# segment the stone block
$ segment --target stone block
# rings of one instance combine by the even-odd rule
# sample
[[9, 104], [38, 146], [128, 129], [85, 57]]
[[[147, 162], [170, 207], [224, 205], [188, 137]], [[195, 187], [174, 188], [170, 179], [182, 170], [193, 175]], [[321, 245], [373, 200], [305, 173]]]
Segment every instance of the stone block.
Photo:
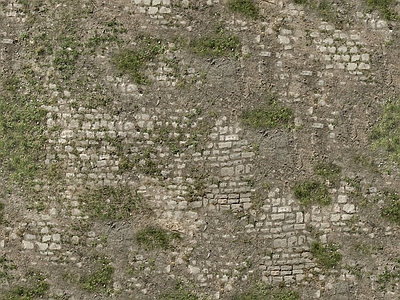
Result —
[[287, 240], [285, 239], [275, 239], [273, 242], [273, 247], [276, 248], [283, 248], [287, 247]]
[[361, 54], [361, 60], [365, 62], [365, 61], [369, 61], [370, 57], [369, 54]]
[[353, 215], [351, 214], [343, 214], [342, 213], [341, 218], [343, 221], [350, 220], [351, 219]]
[[331, 214], [330, 219], [330, 221], [335, 222], [339, 221], [341, 217], [341, 215], [339, 214]]
[[338, 195], [338, 203], [346, 203], [347, 201], [347, 195]]
[[52, 236], [52, 240], [55, 242], [59, 242], [60, 240], [60, 234], [53, 234]]
[[[284, 276], [284, 279], [285, 283], [295, 283], [296, 281], [295, 276]], [[282, 275], [284, 275], [283, 273]]]
[[282, 206], [284, 207], [279, 207], [277, 208], [277, 212], [291, 212], [291, 206]]
[[271, 276], [279, 276], [280, 275], [280, 271], [279, 270], [275, 270], [270, 272]]
[[357, 69], [357, 63], [348, 63], [347, 68], [348, 71], [352, 71]]
[[297, 282], [302, 281], [305, 277], [305, 275], [303, 274], [296, 274], [296, 276], [295, 277]]
[[219, 142], [218, 145], [220, 149], [229, 148], [233, 147], [232, 146], [232, 142]]
[[303, 212], [297, 212], [296, 215], [296, 223], [303, 223], [304, 221], [304, 217]]
[[363, 62], [361, 62], [358, 67], [360, 70], [366, 70], [370, 69], [370, 65]]
[[42, 236], [42, 242], [46, 242], [51, 240], [51, 235], [46, 235]]
[[290, 39], [286, 36], [278, 35], [278, 39], [280, 44], [286, 45], [290, 43]]
[[232, 211], [236, 212], [241, 211], [242, 211], [242, 205], [240, 204], [232, 204], [231, 207]]
[[31, 234], [25, 234], [24, 237], [26, 240], [35, 240], [36, 238], [36, 236]]
[[343, 211], [344, 211], [349, 214], [354, 214], [356, 212], [355, 205], [353, 204], [345, 204], [343, 207]]
[[200, 273], [200, 268], [198, 267], [189, 265], [188, 268], [190, 274], [196, 274]]
[[23, 240], [22, 243], [24, 249], [30, 250], [34, 248], [34, 244], [33, 243], [29, 241]]
[[221, 176], [230, 176], [228, 177], [234, 176], [235, 173], [234, 168], [235, 167], [223, 167], [225, 168], [221, 168]]
[[235, 167], [235, 173], [236, 175], [240, 175], [244, 173], [244, 169], [245, 169], [244, 165], [239, 165]]
[[250, 209], [252, 205], [252, 203], [243, 203], [243, 209], [246, 210]]
[[280, 213], [276, 214], [272, 214], [271, 216], [271, 220], [283, 220], [285, 218], [285, 214], [283, 213]]
[[294, 224], [294, 229], [297, 230], [302, 230], [306, 229], [306, 224], [302, 223], [304, 224]]
[[45, 243], [36, 242], [37, 245], [39, 250], [42, 251], [46, 251], [48, 247], [48, 245], [49, 244]]
[[283, 282], [283, 277], [279, 276], [274, 277], [276, 276], [274, 276], [272, 279], [272, 282], [273, 284]]
[[297, 237], [295, 236], [291, 237], [289, 237], [288, 240], [288, 245], [292, 247], [297, 245]]

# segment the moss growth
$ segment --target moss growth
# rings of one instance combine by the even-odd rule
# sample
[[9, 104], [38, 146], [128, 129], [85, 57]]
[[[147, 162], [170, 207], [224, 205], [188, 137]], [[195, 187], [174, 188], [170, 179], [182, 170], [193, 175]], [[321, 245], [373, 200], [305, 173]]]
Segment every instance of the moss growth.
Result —
[[32, 180], [40, 169], [39, 162], [42, 156], [46, 140], [44, 133], [46, 127], [45, 122], [46, 113], [39, 103], [27, 95], [16, 93], [14, 83], [18, 81], [14, 81], [5, 83], [7, 90], [13, 91], [6, 96], [0, 96], [0, 167], [5, 175], [19, 182], [25, 182]]
[[322, 183], [318, 181], [313, 180], [309, 181], [306, 181], [296, 184], [294, 188], [294, 194], [298, 199], [302, 205], [307, 206], [315, 204], [325, 206], [330, 204], [332, 200], [329, 194], [327, 187]]
[[342, 169], [341, 167], [337, 165], [332, 162], [327, 162], [329, 163], [319, 163], [314, 166], [314, 170], [315, 174], [319, 176], [330, 185], [332, 184], [336, 186], [339, 182], [340, 176]]
[[5, 207], [4, 203], [0, 202], [0, 223], [1, 225], [4, 221], [4, 207]]
[[132, 216], [132, 214], [143, 208], [143, 202], [141, 197], [131, 187], [114, 187], [108, 186], [98, 189], [85, 191], [80, 197], [84, 209], [92, 219], [109, 220], [117, 220], [126, 219]]
[[69, 79], [75, 72], [75, 67], [81, 52], [81, 44], [77, 40], [77, 36], [65, 36], [61, 35], [59, 38], [60, 45], [60, 49], [56, 50], [54, 58], [53, 63], [58, 71], [60, 71], [61, 76], [65, 79]]
[[143, 247], [148, 250], [161, 249], [165, 250], [171, 247], [171, 243], [175, 240], [180, 238], [179, 233], [175, 232], [170, 232], [164, 229], [157, 227], [147, 227], [142, 229], [137, 232], [136, 239], [139, 245]]
[[13, 279], [13, 276], [9, 272], [16, 269], [16, 266], [13, 261], [7, 258], [5, 254], [4, 253], [2, 257], [0, 257], [0, 281], [1, 283], [4, 279], [7, 282], [11, 282], [9, 281]]
[[158, 297], [157, 299], [164, 300], [196, 300], [201, 299], [194, 292], [190, 291], [189, 290], [187, 283], [186, 283], [180, 279], [176, 279], [174, 282], [173, 286], [169, 288]]
[[400, 224], [400, 198], [396, 193], [392, 192], [385, 192], [384, 194], [385, 208], [384, 206], [381, 212], [382, 217], [383, 217], [392, 222], [398, 224]]
[[282, 128], [289, 129], [292, 127], [293, 119], [293, 113], [291, 109], [287, 107], [281, 106], [275, 103], [265, 108], [256, 108], [251, 110], [245, 111], [242, 115], [242, 120], [244, 124], [249, 126], [255, 129], [266, 130], [277, 128]]
[[133, 49], [125, 49], [113, 55], [112, 61], [118, 70], [122, 74], [128, 74], [135, 83], [140, 84], [148, 84], [149, 80], [144, 71], [146, 64], [154, 60], [160, 54], [164, 53], [165, 48], [161, 40], [151, 37], [145, 36], [141, 36], [137, 38], [137, 46]]
[[254, 0], [230, 0], [228, 3], [228, 7], [232, 12], [239, 13], [246, 16], [250, 18], [256, 19], [259, 15], [259, 9], [257, 5], [255, 4]]
[[232, 300], [296, 300], [300, 299], [300, 295], [297, 291], [288, 289], [286, 288], [276, 287], [259, 284], [260, 285], [255, 285], [251, 288], [245, 291], [230, 298]]
[[375, 148], [379, 148], [385, 150], [388, 154], [391, 159], [397, 163], [400, 163], [400, 136], [397, 134], [400, 130], [400, 100], [398, 99], [388, 101], [383, 110], [382, 116], [374, 127], [370, 137], [372, 141]]
[[342, 255], [338, 252], [338, 247], [330, 243], [326, 245], [322, 245], [322, 244], [318, 242], [314, 242], [311, 244], [311, 248], [310, 250], [312, 254], [320, 265], [326, 269], [330, 269], [336, 267], [342, 259]]
[[241, 44], [239, 39], [236, 35], [229, 34], [224, 31], [219, 29], [215, 34], [202, 37], [194, 40], [190, 42], [189, 46], [192, 52], [202, 56], [212, 56], [216, 57], [225, 56], [238, 56], [240, 53]]
[[80, 280], [80, 284], [82, 288], [90, 292], [103, 292], [108, 293], [112, 288], [112, 279], [114, 271], [114, 268], [110, 265], [111, 261], [104, 257], [96, 257], [95, 259], [97, 266], [98, 264], [98, 269], [92, 273], [84, 276]]
[[366, 2], [370, 10], [378, 10], [386, 20], [392, 21], [396, 21], [400, 19], [397, 13], [394, 9], [394, 5], [396, 5], [396, 0], [366, 0]]
[[294, 3], [304, 5], [304, 6], [318, 14], [324, 21], [331, 21], [333, 22], [338, 21], [338, 15], [336, 11], [332, 7], [332, 2], [334, 1], [328, 0], [294, 0]]
[[385, 269], [383, 273], [378, 274], [378, 276], [377, 281], [381, 290], [385, 290], [390, 283], [390, 285], [392, 290], [397, 286], [400, 279], [400, 271], [398, 270], [399, 266], [398, 264], [397, 266], [393, 268], [392, 267], [390, 271], [385, 265]]
[[0, 300], [31, 300], [44, 297], [49, 289], [49, 285], [46, 281], [46, 276], [40, 272], [34, 271], [29, 271], [26, 273], [27, 281], [24, 285], [15, 285], [14, 287], [0, 295]]

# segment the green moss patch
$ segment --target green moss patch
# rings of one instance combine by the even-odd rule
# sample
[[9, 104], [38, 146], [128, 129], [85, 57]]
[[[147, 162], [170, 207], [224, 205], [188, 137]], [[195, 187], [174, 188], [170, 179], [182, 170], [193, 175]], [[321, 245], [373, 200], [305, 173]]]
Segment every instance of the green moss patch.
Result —
[[338, 247], [330, 243], [329, 242], [326, 246], [318, 242], [314, 242], [311, 244], [311, 248], [310, 250], [312, 254], [320, 265], [326, 269], [330, 269], [336, 267], [342, 259], [342, 255], [338, 252]]
[[329, 194], [328, 189], [324, 184], [318, 181], [312, 180], [310, 181], [306, 181], [296, 184], [294, 188], [294, 194], [301, 204], [305, 206], [313, 205], [320, 205], [325, 206], [330, 204], [332, 200]]

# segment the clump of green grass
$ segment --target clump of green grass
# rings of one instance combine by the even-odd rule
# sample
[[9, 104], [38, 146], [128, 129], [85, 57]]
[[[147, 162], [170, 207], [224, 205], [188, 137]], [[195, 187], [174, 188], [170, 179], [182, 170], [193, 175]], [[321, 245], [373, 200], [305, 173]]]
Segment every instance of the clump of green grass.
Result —
[[159, 177], [163, 174], [161, 174], [161, 170], [158, 166], [158, 162], [155, 159], [155, 158], [154, 154], [152, 150], [145, 150], [139, 155], [135, 157], [133, 161], [135, 166], [137, 167], [138, 171], [146, 175], [151, 176]]
[[383, 217], [390, 221], [394, 223], [400, 224], [400, 196], [393, 192], [385, 192], [384, 195], [384, 200], [386, 203], [385, 207], [382, 209], [381, 213], [382, 217]]
[[332, 200], [329, 194], [327, 187], [322, 183], [318, 181], [314, 180], [309, 180], [311, 181], [306, 181], [296, 184], [294, 188], [294, 194], [301, 204], [305, 206], [316, 204], [320, 205], [325, 206], [330, 204]]
[[314, 166], [314, 169], [315, 173], [325, 179], [333, 182], [337, 180], [340, 176], [342, 169], [341, 167], [337, 165], [332, 162], [327, 162], [329, 163], [319, 163]]
[[193, 292], [189, 291], [187, 286], [184, 281], [180, 280], [181, 279], [176, 279], [173, 286], [169, 288], [158, 297], [157, 299], [164, 300], [197, 300], [200, 298]]
[[224, 30], [218, 29], [216, 33], [196, 39], [190, 42], [189, 46], [192, 51], [197, 54], [203, 56], [211, 56], [215, 57], [228, 56], [238, 56], [240, 53], [241, 45], [240, 41], [238, 37], [234, 35], [226, 33]]
[[7, 258], [5, 254], [4, 253], [2, 257], [0, 257], [0, 281], [1, 283], [3, 279], [9, 282], [13, 277], [13, 276], [8, 272], [16, 269], [16, 266], [12, 260]]
[[242, 115], [242, 120], [244, 124], [258, 130], [266, 130], [278, 128], [284, 128], [289, 129], [292, 127], [293, 119], [293, 113], [291, 109], [277, 104], [273, 104], [264, 108], [257, 108], [250, 110], [245, 111]]
[[90, 292], [109, 292], [112, 288], [112, 279], [114, 272], [114, 268], [110, 265], [111, 261], [104, 257], [96, 257], [96, 263], [99, 267], [96, 271], [90, 274], [83, 276], [80, 280], [80, 284], [82, 288]]
[[57, 70], [59, 70], [61, 75], [64, 79], [69, 79], [75, 72], [75, 67], [81, 52], [81, 44], [76, 40], [76, 36], [60, 36], [59, 41], [61, 42], [60, 47], [55, 53], [55, 57], [54, 58], [53, 63]]
[[46, 276], [42, 273], [34, 271], [28, 271], [26, 274], [27, 279], [27, 283], [23, 285], [17, 285], [13, 287], [9, 290], [1, 294], [0, 297], [1, 300], [31, 300], [39, 298], [43, 298], [46, 294], [50, 287], [46, 280]]
[[364, 155], [356, 155], [354, 158], [355, 164], [356, 162], [359, 166], [368, 168], [371, 171], [375, 173], [380, 173], [380, 172], [379, 168], [371, 157]]
[[368, 6], [371, 10], [379, 10], [384, 18], [387, 20], [391, 21], [395, 21], [399, 20], [399, 17], [397, 13], [394, 9], [394, 5], [396, 5], [396, 0], [366, 0], [366, 2]]
[[279, 287], [275, 287], [268, 285], [263, 285], [255, 285], [242, 293], [236, 295], [229, 299], [234, 300], [296, 300], [300, 299], [300, 294], [296, 291], [285, 288]]
[[388, 284], [390, 283], [392, 289], [394, 289], [398, 284], [399, 279], [400, 281], [400, 272], [398, 269], [399, 266], [390, 270], [385, 266], [385, 269], [383, 273], [379, 274], [378, 275], [377, 282], [379, 283], [380, 287], [381, 290], [385, 290]]
[[84, 208], [85, 210], [92, 219], [107, 220], [119, 220], [126, 219], [132, 216], [132, 214], [136, 212], [143, 207], [143, 202], [141, 197], [132, 189], [128, 187], [116, 187], [108, 186], [103, 188], [87, 191], [85, 191], [81, 196], [81, 202], [85, 203]]
[[330, 269], [336, 267], [342, 259], [342, 255], [338, 252], [338, 247], [331, 243], [329, 243], [326, 245], [322, 245], [322, 244], [318, 242], [314, 242], [311, 244], [311, 248], [310, 250], [312, 254], [320, 265], [326, 269]]
[[0, 97], [0, 167], [5, 175], [19, 182], [27, 182], [34, 178], [37, 173], [40, 169], [40, 160], [42, 156], [46, 141], [44, 132], [46, 127], [45, 122], [46, 111], [42, 109], [40, 103], [31, 98], [31, 95], [25, 95], [16, 92], [16, 85], [20, 81], [16, 78], [12, 80], [7, 80], [2, 84], [9, 93]]
[[0, 223], [1, 225], [4, 221], [4, 207], [5, 207], [4, 203], [0, 202]]
[[381, 118], [379, 122], [375, 125], [370, 136], [374, 147], [384, 149], [388, 154], [391, 159], [397, 163], [400, 163], [400, 136], [397, 134], [400, 130], [400, 99], [391, 100], [387, 103], [383, 109], [383, 113]]
[[135, 83], [140, 84], [149, 84], [149, 79], [144, 73], [144, 69], [147, 63], [153, 61], [156, 57], [164, 52], [165, 48], [161, 40], [151, 37], [143, 36], [138, 37], [138, 43], [134, 49], [125, 49], [117, 53], [113, 56], [112, 61], [118, 70], [123, 74], [128, 74]]
[[328, 21], [334, 21], [337, 16], [337, 14], [331, 6], [331, 1], [327, 0], [294, 0], [294, 3], [297, 4], [303, 5], [308, 8], [316, 12], [323, 20]]
[[256, 19], [258, 17], [259, 13], [259, 9], [257, 5], [255, 4], [254, 0], [230, 0], [228, 3], [228, 7], [232, 12], [239, 13], [246, 16], [250, 18]]
[[148, 250], [161, 249], [165, 250], [171, 247], [171, 243], [175, 240], [180, 238], [179, 233], [175, 232], [170, 232], [164, 229], [157, 227], [147, 227], [142, 229], [137, 232], [136, 239], [139, 245], [143, 247]]

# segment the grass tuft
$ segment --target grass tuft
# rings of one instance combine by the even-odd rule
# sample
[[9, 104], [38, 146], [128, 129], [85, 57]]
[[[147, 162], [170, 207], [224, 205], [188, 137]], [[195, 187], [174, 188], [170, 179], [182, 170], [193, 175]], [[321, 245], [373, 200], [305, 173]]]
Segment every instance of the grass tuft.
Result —
[[46, 280], [46, 276], [39, 272], [33, 271], [29, 271], [26, 273], [27, 281], [24, 285], [16, 285], [9, 290], [1, 294], [0, 297], [1, 300], [31, 300], [39, 298], [43, 298], [46, 294], [50, 287]]
[[396, 193], [392, 192], [385, 192], [384, 194], [384, 198], [386, 203], [385, 207], [382, 209], [381, 213], [382, 217], [383, 217], [392, 222], [398, 224], [400, 224], [400, 198]]
[[326, 245], [322, 245], [321, 243], [317, 242], [313, 242], [311, 245], [311, 250], [310, 250], [312, 254], [316, 259], [319, 264], [323, 267], [327, 269], [330, 269], [336, 267], [342, 259], [342, 255], [338, 252], [338, 247], [330, 243]]
[[157, 249], [161, 249], [165, 250], [171, 247], [171, 243], [176, 239], [180, 239], [179, 233], [174, 232], [170, 232], [164, 229], [157, 227], [147, 227], [142, 229], [137, 232], [136, 239], [139, 245], [143, 246], [145, 249], [150, 250]]
[[337, 165], [332, 162], [327, 162], [329, 163], [318, 163], [318, 164], [314, 166], [314, 169], [315, 173], [323, 178], [332, 182], [337, 181], [340, 176], [342, 169], [341, 167]]
[[117, 69], [123, 74], [128, 74], [135, 83], [140, 84], [148, 84], [149, 80], [144, 73], [144, 69], [146, 64], [154, 60], [160, 54], [164, 53], [165, 49], [161, 41], [161, 40], [150, 37], [141, 36], [139, 37], [137, 46], [133, 49], [126, 49], [119, 52], [114, 55], [112, 60]]
[[278, 128], [283, 128], [290, 129], [292, 125], [293, 121], [293, 113], [291, 109], [287, 107], [281, 106], [277, 104], [273, 104], [266, 108], [258, 108], [246, 111], [242, 115], [242, 120], [244, 124], [258, 130], [266, 130]]
[[126, 219], [130, 217], [141, 208], [143, 207], [143, 202], [141, 197], [135, 191], [128, 187], [114, 187], [108, 186], [95, 190], [91, 190], [86, 192], [81, 195], [81, 202], [85, 203], [84, 208], [92, 219], [107, 220], [119, 220]]
[[300, 294], [296, 291], [281, 287], [277, 287], [262, 285], [254, 285], [253, 287], [245, 291], [230, 298], [232, 300], [296, 300], [300, 299]]
[[[0, 96], [0, 167], [7, 177], [10, 177], [18, 182], [26, 182], [32, 180], [40, 169], [40, 161], [46, 141], [44, 133], [46, 127], [45, 122], [46, 111], [41, 108], [40, 104], [30, 97], [12, 92], [9, 96]], [[13, 83], [17, 82], [13, 80], [12, 82], [6, 82], [6, 89], [14, 91], [15, 87]]]
[[330, 204], [332, 200], [329, 194], [327, 187], [322, 183], [318, 181], [313, 180], [309, 181], [306, 181], [296, 184], [294, 188], [294, 194], [298, 199], [302, 205], [307, 206], [315, 204], [325, 206]]
[[161, 300], [198, 300], [199, 298], [196, 294], [188, 290], [184, 283], [180, 280], [176, 280], [176, 281], [173, 288], [161, 294], [158, 299]]
[[98, 269], [98, 270], [88, 275], [83, 276], [80, 280], [80, 285], [81, 283], [82, 288], [90, 292], [105, 292], [109, 291], [112, 287], [112, 279], [114, 272], [114, 268], [110, 264], [111, 261], [103, 257], [99, 257], [101, 258], [96, 258], [96, 263], [101, 266]]
[[189, 45], [190, 49], [195, 53], [202, 56], [210, 56], [214, 57], [229, 56], [237, 56], [240, 54], [241, 44], [239, 39], [237, 36], [225, 33], [223, 30], [219, 30], [218, 32], [213, 35], [206, 36], [195, 40], [191, 41]]
[[397, 134], [400, 130], [400, 99], [391, 100], [387, 103], [383, 109], [383, 113], [381, 118], [379, 122], [375, 125], [370, 136], [374, 147], [382, 149], [386, 151], [391, 159], [397, 163], [400, 163], [400, 136]]
[[255, 19], [259, 16], [259, 9], [257, 5], [255, 4], [254, 0], [230, 0], [228, 3], [228, 7], [232, 12], [239, 13], [250, 18]]
[[399, 17], [397, 13], [394, 9], [394, 5], [396, 5], [396, 0], [366, 0], [366, 2], [368, 6], [371, 10], [379, 10], [383, 17], [387, 20], [391, 21], [395, 21], [399, 20]]

